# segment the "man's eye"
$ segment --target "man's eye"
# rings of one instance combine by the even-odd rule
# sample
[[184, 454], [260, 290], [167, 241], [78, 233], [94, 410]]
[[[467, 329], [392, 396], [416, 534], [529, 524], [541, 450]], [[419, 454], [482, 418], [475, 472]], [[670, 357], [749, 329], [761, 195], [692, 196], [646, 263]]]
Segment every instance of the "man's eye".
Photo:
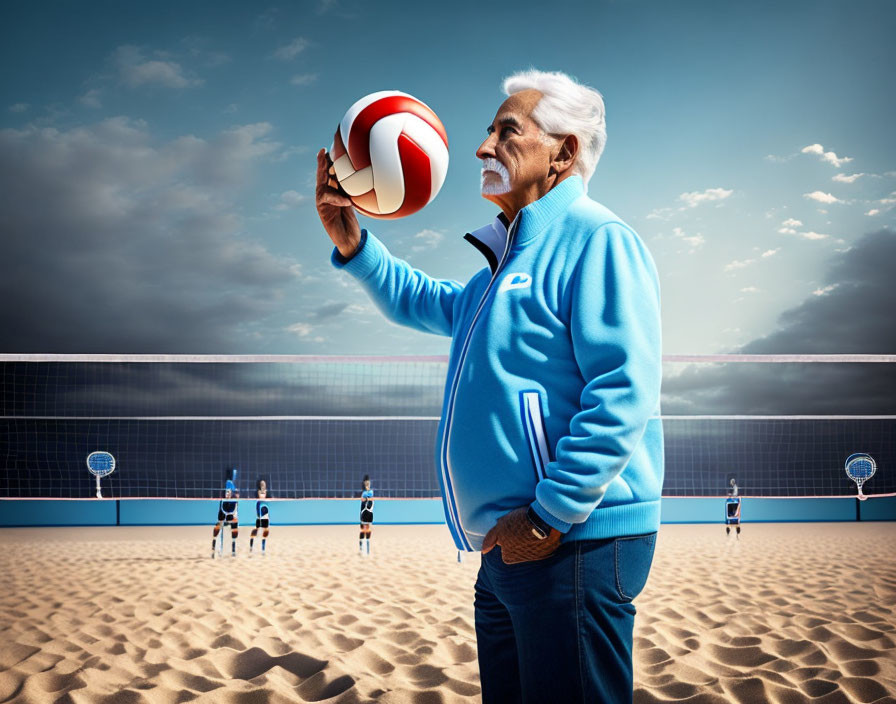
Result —
[[501, 130], [501, 138], [505, 137], [509, 134], [511, 134], [515, 133], [515, 131], [512, 127], [508, 126], [504, 126]]

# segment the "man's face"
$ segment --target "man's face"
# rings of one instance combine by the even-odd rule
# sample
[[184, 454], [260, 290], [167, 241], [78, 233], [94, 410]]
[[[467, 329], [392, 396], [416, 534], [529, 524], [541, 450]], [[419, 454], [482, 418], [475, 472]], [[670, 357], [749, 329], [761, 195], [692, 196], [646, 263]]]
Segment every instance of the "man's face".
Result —
[[530, 202], [536, 198], [526, 198], [527, 193], [540, 190], [540, 185], [548, 179], [553, 147], [550, 141], [545, 142], [542, 132], [530, 115], [543, 95], [538, 90], [528, 90], [510, 95], [499, 108], [492, 123], [488, 128], [488, 136], [476, 152], [477, 157], [483, 160], [482, 183], [482, 195], [495, 202], [508, 198]]
[[226, 489], [228, 490], [225, 490], [225, 498], [229, 498], [228, 499], [232, 497], [232, 492], [230, 489]]

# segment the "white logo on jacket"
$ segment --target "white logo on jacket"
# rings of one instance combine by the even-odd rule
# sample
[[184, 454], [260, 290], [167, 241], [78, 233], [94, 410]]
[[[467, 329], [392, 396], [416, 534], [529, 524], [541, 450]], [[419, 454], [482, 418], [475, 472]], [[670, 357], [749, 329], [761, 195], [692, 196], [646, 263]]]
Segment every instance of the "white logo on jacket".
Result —
[[532, 282], [532, 278], [529, 274], [521, 273], [510, 273], [504, 277], [499, 287], [498, 292], [502, 292], [516, 289], [527, 288], [531, 286]]

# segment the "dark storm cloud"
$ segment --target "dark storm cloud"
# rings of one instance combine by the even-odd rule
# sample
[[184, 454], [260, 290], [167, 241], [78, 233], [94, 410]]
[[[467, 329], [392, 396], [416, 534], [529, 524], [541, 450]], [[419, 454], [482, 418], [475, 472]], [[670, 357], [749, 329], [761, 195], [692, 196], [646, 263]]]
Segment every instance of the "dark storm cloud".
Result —
[[446, 366], [444, 362], [391, 363], [387, 362], [307, 361], [300, 363], [158, 363], [0, 362], [0, 378], [17, 380], [15, 384], [4, 386], [0, 395], [0, 416], [33, 417], [179, 417], [187, 416], [218, 417], [249, 416], [410, 416], [437, 417], [440, 412]]
[[[664, 381], [664, 413], [672, 415], [701, 413], [712, 414], [893, 414], [896, 410], [896, 364], [777, 364], [729, 363], [721, 365], [695, 365], [676, 375], [671, 368]], [[896, 301], [896, 278], [892, 273], [896, 260], [896, 232], [883, 230], [862, 236], [849, 250], [833, 256], [820, 289], [825, 291], [782, 313], [776, 330], [745, 345], [739, 352], [753, 354], [896, 354], [896, 326], [893, 322], [893, 306]]]
[[797, 307], [784, 312], [780, 317], [777, 330], [744, 346], [743, 353], [779, 354], [790, 353], [838, 354], [850, 353], [873, 354], [896, 354], [896, 326], [893, 322], [893, 310], [896, 299], [896, 278], [893, 273], [896, 262], [896, 232], [883, 230], [863, 237], [851, 248], [833, 259], [823, 282], [823, 288], [832, 287], [829, 292], [810, 298]]
[[21, 130], [0, 130], [0, 323], [4, 331], [3, 352], [143, 352], [215, 353], [245, 351], [248, 327], [269, 312], [278, 288], [295, 279], [295, 268], [241, 233], [242, 224], [229, 204], [255, 160], [277, 149], [277, 145], [265, 139], [268, 125], [249, 125], [228, 131], [209, 142], [191, 136], [163, 146], [154, 145], [143, 123], [115, 117], [93, 126], [65, 130], [31, 127]]

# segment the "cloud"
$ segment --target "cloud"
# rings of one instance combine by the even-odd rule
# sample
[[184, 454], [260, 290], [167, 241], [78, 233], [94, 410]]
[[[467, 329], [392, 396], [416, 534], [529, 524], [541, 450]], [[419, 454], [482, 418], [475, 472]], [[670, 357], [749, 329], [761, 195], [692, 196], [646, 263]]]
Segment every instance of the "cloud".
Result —
[[287, 44], [280, 47], [273, 54], [275, 58], [284, 61], [290, 61], [305, 50], [309, 46], [310, 42], [306, 39], [302, 37], [297, 37]]
[[868, 216], [873, 216], [877, 215], [881, 212], [879, 209], [875, 209], [873, 208], [866, 212], [867, 217]]
[[645, 218], [649, 220], [653, 219], [667, 220], [672, 213], [675, 212], [675, 209], [666, 207], [667, 208], [661, 208], [653, 209]]
[[138, 47], [131, 45], [125, 45], [117, 48], [113, 54], [113, 62], [117, 67], [120, 79], [125, 85], [134, 88], [149, 84], [154, 84], [170, 88], [181, 89], [202, 84], [202, 80], [185, 75], [183, 68], [174, 61], [146, 59], [142, 52]]
[[691, 235], [687, 235], [681, 227], [673, 227], [673, 236], [687, 244], [690, 248], [689, 253], [693, 253], [705, 243], [705, 239], [701, 234]]
[[425, 251], [436, 247], [444, 240], [444, 233], [429, 229], [424, 229], [414, 235], [415, 244], [411, 247], [411, 251], [416, 252]]
[[844, 202], [831, 194], [820, 191], [812, 191], [814, 192], [804, 194], [804, 197], [818, 202], [828, 204]]
[[780, 250], [780, 248], [777, 248], [773, 249], [767, 250], [761, 254], [762, 259], [763, 258], [768, 258], [773, 256], [777, 254]]
[[307, 73], [305, 74], [298, 74], [293, 76], [290, 80], [291, 85], [298, 86], [307, 86], [316, 82], [318, 78], [318, 73]]
[[262, 158], [276, 159], [282, 148], [282, 144], [268, 138], [274, 129], [270, 123], [263, 122], [236, 126], [221, 132], [212, 139], [207, 140], [191, 135], [180, 137], [164, 148], [169, 158], [180, 159], [190, 170], [191, 174], [203, 182], [226, 188], [240, 186], [245, 182], [247, 173], [245, 169], [247, 163]]
[[286, 328], [287, 331], [295, 334], [301, 337], [308, 337], [314, 330], [313, 326], [308, 323], [299, 322], [291, 325]]
[[273, 310], [280, 289], [297, 281], [293, 260], [272, 253], [252, 238], [233, 204], [260, 158], [269, 151], [265, 128], [254, 125], [236, 127], [207, 141], [191, 136], [158, 145], [142, 122], [117, 118], [65, 130], [30, 126], [22, 130], [0, 130], [0, 206], [7, 228], [18, 236], [0, 238], [0, 328], [6, 330], [5, 350], [54, 352], [215, 353], [247, 351], [250, 335]]
[[718, 201], [726, 199], [732, 195], [733, 190], [718, 188], [711, 188], [701, 192], [697, 191], [683, 193], [678, 196], [677, 200], [685, 204], [678, 207], [665, 207], [653, 209], [645, 218], [649, 220], [655, 219], [666, 221], [674, 214], [694, 208], [703, 203], [713, 201]]
[[864, 173], [856, 173], [849, 175], [839, 173], [832, 177], [832, 180], [838, 182], [851, 184], [864, 175]]
[[792, 235], [797, 234], [797, 230], [794, 228], [800, 227], [803, 225], [802, 221], [793, 218], [789, 218], [781, 222], [782, 226], [778, 229], [778, 233]]
[[313, 312], [312, 315], [316, 320], [325, 321], [331, 320], [348, 309], [351, 306], [346, 302], [333, 302], [322, 305]]
[[744, 346], [744, 353], [892, 353], [896, 348], [896, 326], [891, 325], [891, 302], [896, 299], [896, 278], [892, 277], [891, 266], [896, 259], [896, 233], [890, 230], [883, 230], [863, 236], [846, 251], [831, 258], [822, 285], [837, 287], [822, 301], [811, 299], [781, 314], [778, 331]]
[[296, 208], [305, 202], [309, 198], [304, 194], [302, 194], [294, 190], [290, 190], [280, 194], [280, 203], [275, 206], [275, 210], [280, 211]]
[[818, 155], [822, 160], [839, 168], [844, 164], [852, 161], [852, 157], [839, 157], [832, 151], [825, 151], [822, 145], [817, 143], [804, 147], [801, 151], [801, 153]]
[[[301, 363], [243, 364], [191, 363], [136, 365], [90, 362], [65, 365], [67, 370], [77, 367], [77, 384], [37, 384], [32, 393], [20, 394], [22, 415], [44, 415], [63, 414], [72, 409], [90, 409], [93, 416], [276, 416], [295, 415], [318, 416], [439, 416], [444, 386], [444, 366], [437, 362], [425, 363], [426, 370], [415, 364], [416, 373], [393, 362], [343, 363], [305, 361]], [[302, 338], [303, 343], [318, 341], [323, 338], [313, 338], [314, 325], [306, 323], [297, 323], [280, 329]], [[53, 380], [61, 377], [49, 371], [58, 363], [33, 363], [36, 378]], [[423, 438], [420, 455], [423, 462], [431, 455], [432, 438]], [[286, 442], [294, 444], [296, 427], [286, 424]], [[262, 424], [264, 432], [277, 433], [284, 425]], [[364, 384], [349, 384], [348, 377], [353, 375], [355, 381], [362, 379]]]
[[756, 261], [755, 259], [747, 259], [745, 260], [736, 260], [731, 262], [724, 267], [724, 272], [732, 271], [748, 267]]
[[100, 98], [102, 93], [98, 88], [89, 90], [78, 98], [79, 102], [86, 107], [97, 109], [103, 107]]
[[286, 147], [278, 150], [276, 154], [272, 154], [271, 159], [278, 162], [286, 161], [294, 156], [308, 153], [309, 149], [305, 146], [300, 145], [298, 146]]
[[276, 28], [277, 27], [280, 14], [279, 8], [273, 7], [266, 10], [257, 17], [253, 22], [253, 26], [256, 31], [268, 31]]
[[[363, 305], [349, 303], [344, 301], [330, 301], [319, 306], [315, 309], [309, 311], [306, 320], [296, 322], [286, 327], [286, 331], [299, 337], [306, 342], [324, 342], [325, 338], [320, 335], [321, 326], [333, 323], [346, 325], [346, 316], [362, 314], [368, 312]], [[352, 323], [357, 324], [357, 318]]]
[[[896, 364], [763, 364], [731, 363], [720, 365], [691, 365], [682, 372], [664, 377], [664, 413], [825, 414], [893, 414], [892, 389], [896, 388]], [[818, 286], [803, 302], [781, 314], [773, 331], [746, 344], [736, 352], [748, 354], [892, 354], [896, 347], [896, 327], [892, 323], [892, 301], [896, 299], [896, 277], [892, 276], [892, 262], [896, 260], [896, 232], [885, 229], [862, 236], [851, 248], [832, 256]]]
[[30, 105], [27, 103], [16, 103], [8, 107], [8, 111], [12, 113], [22, 113], [26, 112], [30, 109]]
[[320, 335], [312, 336], [315, 331], [315, 327], [307, 323], [299, 322], [291, 325], [286, 328], [286, 331], [295, 334], [305, 342], [322, 343], [327, 339]]
[[761, 290], [754, 286], [749, 286], [739, 289], [743, 293], [757, 293]]
[[[778, 229], [778, 233], [788, 235], [795, 235], [805, 239], [814, 240], [827, 239], [829, 235], [817, 233], [813, 231], [803, 232], [794, 229], [803, 225], [802, 221], [792, 218], [782, 221], [782, 227]], [[779, 250], [770, 250], [762, 255], [764, 257], [772, 255]]]
[[678, 199], [684, 202], [687, 206], [692, 208], [702, 203], [706, 202], [722, 200], [726, 199], [732, 195], [733, 190], [721, 188], [711, 188], [700, 192], [696, 191], [683, 193], [679, 195]]
[[186, 53], [190, 58], [191, 62], [208, 68], [214, 68], [229, 64], [232, 60], [231, 56], [223, 52], [209, 48], [212, 44], [212, 38], [200, 35], [188, 35], [180, 40], [179, 45]]

